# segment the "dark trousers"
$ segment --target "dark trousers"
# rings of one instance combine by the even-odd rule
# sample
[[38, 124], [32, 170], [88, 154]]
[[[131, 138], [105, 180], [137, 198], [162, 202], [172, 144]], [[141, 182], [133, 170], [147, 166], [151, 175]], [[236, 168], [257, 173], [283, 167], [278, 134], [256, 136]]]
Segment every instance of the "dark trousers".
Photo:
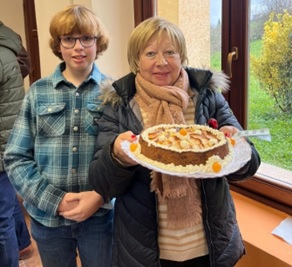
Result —
[[0, 267], [4, 266], [19, 267], [19, 250], [20, 250], [30, 245], [31, 242], [29, 233], [22, 210], [15, 191], [8, 178], [6, 172], [0, 172], [0, 260]]
[[161, 266], [162, 267], [210, 267], [209, 256], [210, 255], [205, 255], [207, 256], [204, 256], [189, 260], [182, 262], [178, 262], [166, 260], [160, 260]]

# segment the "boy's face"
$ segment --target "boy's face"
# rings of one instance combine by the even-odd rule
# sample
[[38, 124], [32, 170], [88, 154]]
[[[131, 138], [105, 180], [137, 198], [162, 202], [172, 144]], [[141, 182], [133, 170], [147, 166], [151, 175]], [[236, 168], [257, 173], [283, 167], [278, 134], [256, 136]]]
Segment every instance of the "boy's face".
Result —
[[87, 76], [91, 72], [93, 63], [95, 61], [97, 52], [96, 41], [95, 37], [90, 35], [73, 34], [71, 35], [61, 36], [60, 51], [62, 54], [63, 59], [66, 64], [66, 70], [67, 68], [72, 72], [84, 72]]

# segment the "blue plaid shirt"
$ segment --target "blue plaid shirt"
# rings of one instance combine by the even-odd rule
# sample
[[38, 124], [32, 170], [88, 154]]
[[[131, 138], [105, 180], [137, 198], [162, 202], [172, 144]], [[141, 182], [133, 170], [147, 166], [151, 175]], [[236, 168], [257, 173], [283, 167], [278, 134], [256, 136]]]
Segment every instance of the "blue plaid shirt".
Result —
[[[44, 225], [52, 227], [71, 224], [72, 222], [57, 214], [58, 205], [66, 192], [79, 192], [92, 190], [88, 181], [88, 168], [94, 153], [98, 126], [94, 124], [94, 120], [102, 114], [98, 98], [100, 85], [106, 78], [94, 64], [91, 75], [77, 88], [66, 80], [62, 74], [65, 64], [61, 63], [53, 74], [34, 83], [26, 94], [19, 116], [16, 121], [5, 150], [4, 161], [10, 180], [24, 201], [24, 206], [32, 217]], [[107, 210], [101, 209], [95, 215], [101, 215]]]

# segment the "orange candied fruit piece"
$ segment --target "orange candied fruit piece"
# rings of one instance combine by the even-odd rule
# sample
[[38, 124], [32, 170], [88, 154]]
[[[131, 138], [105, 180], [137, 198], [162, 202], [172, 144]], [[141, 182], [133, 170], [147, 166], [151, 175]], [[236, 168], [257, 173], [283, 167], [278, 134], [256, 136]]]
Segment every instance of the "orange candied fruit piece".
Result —
[[179, 130], [179, 134], [183, 136], [186, 136], [187, 134], [187, 133], [186, 129], [182, 128]]
[[235, 146], [236, 142], [236, 140], [232, 138], [230, 138], [230, 141], [233, 146]]
[[222, 168], [220, 163], [216, 162], [214, 162], [212, 166], [213, 171], [216, 172], [220, 172], [221, 168]]
[[136, 150], [138, 145], [136, 144], [138, 143], [131, 143], [130, 146], [130, 151], [133, 152]]

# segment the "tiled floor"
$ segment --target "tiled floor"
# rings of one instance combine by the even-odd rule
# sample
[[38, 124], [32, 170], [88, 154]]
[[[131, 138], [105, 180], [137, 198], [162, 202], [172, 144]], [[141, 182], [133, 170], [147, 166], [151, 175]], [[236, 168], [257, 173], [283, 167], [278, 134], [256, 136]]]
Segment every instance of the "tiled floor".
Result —
[[[35, 242], [32, 238], [32, 244], [34, 248], [34, 251], [33, 256], [25, 260], [20, 260], [19, 263], [19, 267], [42, 267], [41, 261], [39, 256], [37, 247]], [[27, 225], [30, 230], [30, 225], [29, 216], [25, 212], [24, 210], [26, 221], [27, 221]]]
[[[32, 238], [32, 242], [34, 249], [34, 251], [33, 256], [25, 260], [20, 260], [19, 263], [19, 267], [42, 267], [42, 264], [39, 256], [37, 247], [35, 242]], [[29, 217], [25, 211], [25, 216], [27, 223], [29, 230], [30, 228], [30, 224]], [[79, 259], [78, 260], [78, 267], [82, 267], [81, 266]]]
[[34, 253], [33, 256], [29, 258], [24, 260], [20, 260], [19, 263], [19, 267], [42, 267], [42, 266], [37, 249], [36, 244], [35, 246], [35, 242], [33, 245], [35, 250], [34, 249]]

